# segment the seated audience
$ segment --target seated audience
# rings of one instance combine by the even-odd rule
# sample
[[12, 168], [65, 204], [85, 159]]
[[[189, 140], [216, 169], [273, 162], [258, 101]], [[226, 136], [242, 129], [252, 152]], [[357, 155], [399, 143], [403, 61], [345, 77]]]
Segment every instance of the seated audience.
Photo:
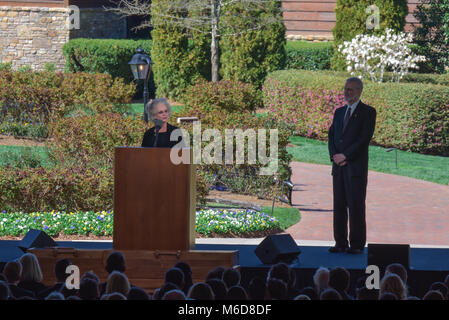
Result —
[[429, 290], [429, 291], [436, 290], [440, 292], [443, 296], [445, 300], [448, 300], [448, 289], [446, 285], [442, 282], [436, 282], [432, 284]]
[[352, 298], [347, 292], [349, 290], [350, 282], [350, 275], [348, 271], [344, 268], [340, 267], [337, 267], [329, 271], [329, 286], [336, 290], [339, 293], [343, 300], [353, 300], [353, 296]]
[[385, 275], [383, 276], [390, 274], [395, 274], [399, 276], [403, 282], [406, 287], [407, 285], [408, 276], [407, 271], [403, 265], [398, 263], [394, 263], [389, 265], [388, 265], [385, 270]]
[[184, 281], [184, 274], [181, 269], [177, 268], [172, 268], [168, 270], [167, 270], [165, 274], [165, 282], [170, 282], [178, 286], [178, 289], [182, 290], [184, 287], [185, 282]]
[[259, 277], [255, 277], [250, 281], [247, 293], [250, 300], [264, 300], [266, 296], [267, 292], [266, 281], [263, 279]]
[[106, 290], [106, 294], [116, 293], [120, 293], [126, 297], [127, 296], [130, 289], [130, 285], [127, 276], [123, 273], [118, 271], [114, 271], [109, 274], [109, 276], [107, 281]]
[[215, 300], [226, 300], [227, 296], [227, 288], [223, 280], [219, 279], [209, 279], [211, 280], [207, 280], [206, 282], [211, 288], [214, 294], [215, 298]]
[[223, 274], [225, 270], [225, 268], [221, 266], [219, 266], [209, 271], [207, 275], [205, 280], [214, 279], [214, 278], [221, 279], [223, 278]]
[[99, 282], [96, 280], [89, 277], [85, 277], [80, 280], [79, 295], [80, 299], [83, 300], [98, 300], [100, 296], [99, 293]]
[[25, 253], [19, 260], [22, 266], [21, 279], [17, 286], [23, 289], [28, 290], [33, 292], [36, 297], [39, 293], [48, 288], [42, 283], [43, 277], [40, 265], [35, 255], [31, 253]]
[[222, 276], [222, 279], [225, 283], [228, 289], [234, 286], [240, 285], [241, 276], [239, 271], [237, 269], [231, 268], [227, 268], [229, 269], [225, 269]]
[[183, 291], [176, 289], [175, 289], [167, 292], [163, 295], [162, 300], [186, 300], [186, 297]]
[[102, 295], [100, 300], [127, 300], [126, 296], [121, 293], [116, 292], [112, 292], [114, 293], [106, 294]]
[[297, 296], [292, 300], [312, 300], [306, 295], [301, 294]]
[[45, 296], [45, 300], [65, 300], [65, 299], [64, 295], [59, 292], [55, 291], [51, 292], [46, 298]]
[[169, 291], [179, 289], [178, 286], [170, 282], [166, 282], [159, 288], [155, 290], [153, 296], [152, 295], [152, 300], [161, 300], [165, 293]]
[[272, 278], [268, 280], [267, 285], [267, 289], [268, 295], [270, 300], [287, 300], [288, 289], [286, 284], [283, 280], [275, 278]]
[[4, 266], [3, 273], [9, 286], [10, 292], [12, 297], [16, 298], [20, 298], [24, 296], [34, 297], [35, 296], [33, 292], [29, 290], [23, 289], [17, 286], [21, 279], [22, 267], [21, 263], [18, 261], [11, 261]]
[[380, 300], [398, 300], [397, 296], [393, 293], [389, 292], [384, 292], [380, 294], [379, 299]]
[[[38, 298], [43, 298], [48, 296], [51, 292], [56, 291], [60, 292], [61, 289], [65, 283], [66, 280], [69, 275], [66, 271], [67, 267], [72, 264], [70, 260], [66, 259], [61, 259], [56, 262], [54, 269], [54, 272], [56, 280], [56, 282], [53, 286], [46, 289], [38, 293]], [[76, 290], [74, 288], [75, 292], [76, 294]]]
[[322, 291], [323, 291], [329, 287], [329, 269], [328, 269], [324, 267], [319, 267], [316, 271], [313, 277], [314, 286], [316, 291], [317, 295], [320, 295]]
[[0, 301], [10, 300], [11, 296], [8, 284], [4, 281], [0, 281]]
[[228, 289], [227, 294], [227, 300], [248, 300], [248, 297], [246, 292], [244, 288], [238, 285], [236, 286], [234, 286]]
[[137, 287], [133, 287], [129, 290], [127, 298], [129, 300], [150, 300], [150, 296], [143, 288]]
[[379, 290], [375, 289], [369, 289], [365, 287], [367, 286], [362, 286], [364, 287], [358, 288], [356, 290], [356, 300], [378, 300], [379, 298]]
[[435, 290], [431, 290], [427, 292], [423, 298], [423, 300], [445, 300], [443, 296], [440, 291]]
[[343, 300], [343, 299], [341, 295], [337, 290], [332, 288], [327, 288], [329, 289], [325, 289], [320, 295], [320, 300]]
[[300, 290], [300, 294], [305, 295], [306, 295], [312, 300], [319, 300], [319, 297], [316, 292], [314, 288], [310, 287], [305, 287], [301, 292]]
[[381, 295], [386, 292], [388, 292], [392, 293], [396, 296], [398, 300], [405, 300], [407, 297], [407, 290], [402, 280], [398, 275], [390, 273], [384, 276], [381, 281], [379, 294]]
[[[107, 258], [106, 263], [105, 270], [110, 274], [115, 271], [119, 272], [124, 273], [126, 269], [125, 263], [125, 259], [122, 253], [118, 251], [114, 251], [116, 252], [111, 252]], [[100, 295], [102, 295], [105, 293], [106, 289], [107, 282], [103, 282], [105, 283], [100, 284]]]
[[[182, 261], [175, 264], [174, 267], [182, 270], [184, 274], [184, 288], [182, 288], [182, 292], [183, 291], [186, 296], [188, 292], [188, 291], [193, 284], [192, 279], [192, 271], [190, 265], [187, 263]], [[221, 278], [221, 274], [219, 278], [220, 280]]]
[[187, 297], [188, 299], [199, 300], [214, 300], [215, 298], [213, 292], [211, 288], [207, 283], [199, 282], [194, 284], [193, 285], [190, 289]]

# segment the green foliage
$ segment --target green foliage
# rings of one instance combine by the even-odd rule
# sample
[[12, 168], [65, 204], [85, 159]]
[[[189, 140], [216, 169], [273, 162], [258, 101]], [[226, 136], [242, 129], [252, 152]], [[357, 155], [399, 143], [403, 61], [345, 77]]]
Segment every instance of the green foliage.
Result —
[[51, 124], [52, 135], [53, 139], [49, 143], [49, 150], [51, 159], [57, 164], [69, 167], [76, 164], [85, 166], [104, 167], [112, 168], [114, 156], [114, 148], [117, 146], [139, 146], [145, 130], [145, 124], [142, 120], [129, 117], [123, 118], [120, 114], [114, 113], [101, 113], [103, 114], [88, 115], [58, 119]]
[[55, 208], [58, 210], [81, 210], [85, 211], [90, 210], [107, 210], [112, 209], [113, 189], [113, 174], [111, 169], [105, 168], [96, 168], [80, 166], [74, 166], [66, 168], [61, 167], [49, 168], [44, 168], [40, 167], [36, 168], [13, 169], [6, 167], [0, 167], [0, 209], [8, 211], [21, 211], [30, 212], [52, 210]]
[[[232, 79], [254, 84], [260, 87], [268, 73], [275, 70], [284, 69], [286, 59], [285, 44], [285, 29], [280, 12], [280, 2], [276, 1], [268, 1], [263, 5], [237, 2], [224, 8], [223, 11], [222, 23], [227, 26], [221, 29], [221, 34], [225, 35], [220, 39], [221, 59], [221, 66], [220, 73], [223, 79]], [[272, 18], [273, 22], [253, 30], [250, 22], [256, 18], [260, 18], [262, 22], [268, 17]]]
[[0, 71], [11, 71], [12, 67], [12, 63], [10, 62], [0, 62]]
[[[334, 54], [330, 64], [333, 70], [345, 70], [346, 64], [343, 55], [337, 51], [338, 46], [345, 41], [349, 41], [359, 34], [382, 34], [388, 28], [398, 31], [403, 31], [405, 24], [405, 19], [408, 13], [407, 0], [338, 0], [335, 8], [336, 18], [336, 23], [333, 29], [334, 43]], [[379, 8], [380, 19], [379, 20], [379, 29], [367, 29], [367, 21], [372, 22], [368, 19], [374, 12], [367, 12], [367, 8], [374, 4]]]
[[418, 4], [417, 9], [414, 14], [414, 15], [418, 21], [414, 31], [415, 35], [415, 41], [418, 45], [417, 52], [422, 55], [425, 55], [427, 59], [426, 63], [421, 64], [422, 69], [426, 72], [436, 72], [441, 73], [445, 72], [445, 68], [449, 68], [449, 0], [425, 0]]
[[134, 79], [128, 63], [140, 46], [146, 53], [151, 55], [152, 45], [152, 40], [146, 40], [98, 39], [89, 39], [77, 38], [66, 43], [63, 48], [63, 52], [66, 62], [66, 71], [72, 73], [76, 72], [97, 73], [106, 73], [115, 78], [119, 77], [124, 79], [127, 84]]
[[260, 91], [252, 85], [236, 81], [229, 81], [223, 80], [216, 83], [200, 80], [193, 86], [188, 89], [183, 97], [183, 101], [187, 107], [193, 108], [200, 113], [198, 116], [205, 113], [218, 112], [238, 112], [253, 111], [263, 106], [262, 103]]
[[304, 41], [287, 41], [286, 50], [286, 64], [285, 69], [294, 69], [317, 70], [325, 70], [330, 68], [330, 61], [333, 55], [334, 48], [331, 42], [316, 43]]
[[39, 153], [39, 149], [31, 147], [4, 146], [3, 146], [1, 149], [0, 158], [0, 165], [5, 167], [20, 168], [20, 169], [27, 168], [36, 168], [42, 166], [42, 157]]
[[[449, 155], [449, 87], [429, 84], [411, 83], [384, 83], [380, 84], [365, 81], [362, 100], [377, 109], [377, 115], [376, 130], [373, 138], [373, 142], [386, 147], [394, 147], [404, 150], [430, 154]], [[324, 89], [329, 90], [341, 90], [347, 77], [343, 75], [333, 75], [329, 72], [292, 71], [278, 71], [269, 75], [271, 80], [266, 82], [266, 88], [273, 88], [273, 80], [277, 80], [276, 87], [297, 88], [304, 90], [311, 89], [315, 92], [319, 92]], [[278, 103], [284, 102], [289, 97], [280, 95], [269, 99], [277, 99]]]

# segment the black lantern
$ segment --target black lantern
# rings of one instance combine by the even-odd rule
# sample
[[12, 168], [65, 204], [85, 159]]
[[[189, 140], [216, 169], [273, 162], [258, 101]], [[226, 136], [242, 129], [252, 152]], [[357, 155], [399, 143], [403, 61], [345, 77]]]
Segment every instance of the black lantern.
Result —
[[135, 80], [144, 80], [144, 90], [143, 94], [144, 106], [144, 118], [145, 122], [148, 122], [148, 115], [145, 108], [148, 100], [148, 82], [151, 71], [151, 67], [152, 63], [150, 56], [146, 54], [142, 48], [138, 48], [136, 54], [134, 54], [131, 60], [128, 64], [129, 64]]

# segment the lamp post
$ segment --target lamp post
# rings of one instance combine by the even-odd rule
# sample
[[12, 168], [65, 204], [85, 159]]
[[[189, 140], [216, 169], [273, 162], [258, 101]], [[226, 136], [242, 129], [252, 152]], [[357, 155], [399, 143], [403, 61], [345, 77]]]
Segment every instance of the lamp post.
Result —
[[145, 107], [147, 103], [149, 94], [148, 89], [148, 82], [151, 71], [151, 67], [152, 63], [150, 56], [145, 53], [143, 49], [139, 47], [129, 63], [132, 72], [135, 80], [144, 80], [144, 90], [143, 94], [144, 106], [144, 122], [148, 122], [149, 118]]

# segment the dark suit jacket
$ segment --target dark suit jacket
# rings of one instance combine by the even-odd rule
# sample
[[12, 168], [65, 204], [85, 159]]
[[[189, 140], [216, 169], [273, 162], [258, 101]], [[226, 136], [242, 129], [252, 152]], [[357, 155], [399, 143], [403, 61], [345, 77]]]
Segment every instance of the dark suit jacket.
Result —
[[[346, 106], [339, 108], [335, 111], [333, 122], [329, 130], [328, 141], [329, 154], [332, 162], [332, 157], [336, 154], [343, 153], [347, 160], [347, 166], [351, 176], [356, 176], [367, 177], [368, 171], [368, 150], [370, 141], [374, 133], [376, 118], [376, 110], [360, 101], [352, 115], [344, 131], [343, 130], [343, 123], [346, 110]], [[341, 168], [333, 162], [332, 175], [339, 175]]]
[[[180, 142], [182, 141], [182, 137], [179, 137], [177, 141], [170, 141], [170, 136], [173, 131], [179, 128], [168, 123], [167, 124], [167, 131], [162, 133], [160, 131], [158, 138], [157, 147], [164, 148], [171, 148], [176, 145]], [[145, 132], [144, 135], [142, 142], [142, 147], [153, 147], [153, 146], [155, 139], [155, 127], [152, 127]]]

